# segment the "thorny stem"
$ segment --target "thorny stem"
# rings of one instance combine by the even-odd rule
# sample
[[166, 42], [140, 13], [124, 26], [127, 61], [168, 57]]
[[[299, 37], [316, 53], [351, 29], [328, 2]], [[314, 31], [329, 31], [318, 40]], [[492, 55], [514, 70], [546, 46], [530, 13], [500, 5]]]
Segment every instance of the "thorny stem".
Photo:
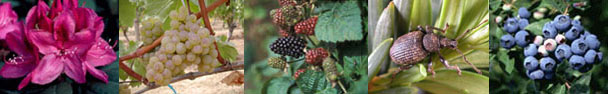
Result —
[[306, 36], [306, 37], [316, 48], [318, 46], [317, 43], [314, 42], [310, 37], [311, 36]]
[[344, 94], [348, 94], [348, 93], [341, 82], [339, 81], [337, 81], [339, 86], [340, 86], [344, 93]]

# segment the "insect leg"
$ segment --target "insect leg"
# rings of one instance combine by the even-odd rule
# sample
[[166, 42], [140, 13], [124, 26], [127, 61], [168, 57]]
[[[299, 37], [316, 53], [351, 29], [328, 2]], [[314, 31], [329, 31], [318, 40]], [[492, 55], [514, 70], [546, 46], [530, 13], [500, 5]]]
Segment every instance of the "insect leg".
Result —
[[468, 64], [473, 67], [473, 68], [478, 74], [482, 74], [482, 73], [478, 68], [468, 61], [465, 55], [458, 49], [455, 50], [460, 53], [462, 56], [464, 61]]
[[430, 32], [434, 30], [441, 31], [443, 33], [444, 33], [448, 30], [449, 26], [446, 22], [444, 29], [439, 28], [431, 26], [426, 26], [427, 31]]
[[431, 73], [434, 78], [435, 76], [435, 72], [433, 68], [433, 66], [432, 62], [433, 64], [432, 59], [432, 55], [429, 59], [429, 62], [427, 66], [427, 72]]
[[438, 54], [440, 58], [440, 62], [442, 62], [446, 68], [450, 69], [454, 69], [457, 70], [459, 76], [460, 74], [461, 76], [461, 71], [459, 67], [457, 65], [451, 66], [449, 65], [448, 60], [447, 62], [441, 54]]

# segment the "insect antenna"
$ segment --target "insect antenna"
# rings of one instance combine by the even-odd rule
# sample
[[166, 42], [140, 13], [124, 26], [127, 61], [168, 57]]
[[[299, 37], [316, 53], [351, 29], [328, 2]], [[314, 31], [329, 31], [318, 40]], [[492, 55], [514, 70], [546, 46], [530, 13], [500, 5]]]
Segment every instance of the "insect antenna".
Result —
[[465, 62], [466, 63], [473, 67], [473, 68], [477, 73], [482, 74], [482, 73], [478, 68], [468, 61], [466, 57], [463, 53], [462, 51], [461, 51], [457, 48], [456, 47], [456, 51], [460, 53], [463, 58], [463, 59]]
[[487, 19], [483, 21], [479, 24], [474, 27], [475, 28], [468, 29], [462, 34], [460, 35], [456, 38], [453, 40], [458, 40], [466, 35], [467, 35], [467, 33], [473, 29], [477, 28], [483, 24], [487, 23], [488, 20]]

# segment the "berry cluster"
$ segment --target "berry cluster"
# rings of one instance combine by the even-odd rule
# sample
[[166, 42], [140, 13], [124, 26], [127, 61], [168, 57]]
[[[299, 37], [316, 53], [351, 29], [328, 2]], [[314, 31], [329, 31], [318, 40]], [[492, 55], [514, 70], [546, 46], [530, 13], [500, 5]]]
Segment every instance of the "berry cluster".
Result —
[[[573, 20], [569, 17], [565, 15], [557, 15], [554, 20], [545, 24], [542, 30], [542, 36], [535, 36], [535, 37], [526, 31], [524, 29], [528, 22], [525, 18], [529, 17], [529, 12], [527, 12], [526, 8], [520, 8], [518, 12], [519, 15], [519, 19], [512, 18], [508, 18], [503, 27], [506, 32], [511, 33], [502, 36], [501, 41], [501, 46], [506, 49], [510, 49], [516, 44], [521, 47], [524, 47], [524, 55], [525, 57], [523, 65], [526, 69], [526, 73], [530, 79], [552, 79], [555, 72], [555, 68], [558, 64], [567, 60], [571, 68], [572, 68], [581, 72], [585, 72], [590, 70], [595, 62], [600, 62], [602, 59], [602, 53], [598, 51], [600, 44], [596, 35], [592, 34], [587, 31], [584, 31], [584, 28], [579, 20]], [[514, 37], [510, 34], [515, 33], [516, 30], [517, 32]]]
[[160, 19], [156, 18], [148, 18], [150, 19], [143, 20], [141, 30], [140, 29], [142, 35], [141, 40], [143, 40], [144, 44], [149, 45], [147, 44], [152, 44], [155, 40], [156, 39], [162, 35], [164, 33], [162, 27], [162, 22], [160, 22]]
[[306, 63], [313, 65], [317, 65], [323, 61], [324, 59], [324, 58], [328, 57], [329, 54], [328, 53], [325, 49], [321, 48], [314, 48], [316, 49], [309, 50], [306, 54]]
[[304, 51], [305, 46], [306, 48], [306, 44], [307, 42], [303, 39], [299, 37], [295, 36], [289, 36], [287, 37], [283, 37], [278, 39], [270, 45], [270, 49], [275, 53], [282, 55], [290, 56], [293, 57], [297, 58], [305, 54]]
[[200, 22], [195, 15], [189, 15], [186, 8], [182, 6], [179, 10], [170, 12], [171, 26], [170, 30], [166, 31], [161, 41], [161, 45], [156, 52], [151, 55], [146, 68], [147, 69], [146, 78], [153, 82], [160, 85], [167, 85], [170, 81], [172, 77], [180, 74], [189, 66], [198, 65], [198, 72], [209, 72], [213, 71], [214, 67], [218, 67], [222, 64], [217, 60], [218, 52], [213, 44], [216, 38], [211, 35], [209, 30], [201, 27]]

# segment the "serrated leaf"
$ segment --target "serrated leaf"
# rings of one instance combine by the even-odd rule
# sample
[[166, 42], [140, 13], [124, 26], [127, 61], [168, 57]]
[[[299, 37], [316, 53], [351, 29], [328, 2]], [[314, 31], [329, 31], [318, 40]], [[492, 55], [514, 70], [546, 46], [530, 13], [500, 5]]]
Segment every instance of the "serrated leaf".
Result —
[[549, 19], [542, 19], [544, 20], [537, 21], [529, 24], [525, 29], [531, 32], [532, 34], [537, 35], [543, 35], [542, 30], [544, 26], [546, 23], [552, 21]]
[[458, 73], [454, 70], [440, 70], [435, 72], [437, 73], [434, 78], [429, 77], [422, 81], [413, 84], [416, 86], [422, 89], [431, 93], [438, 94], [446, 94], [450, 93], [463, 94], [488, 94], [489, 92], [489, 81], [488, 77], [478, 74], [466, 71], [462, 71], [462, 75], [458, 75]]
[[[358, 6], [357, 1], [348, 1], [341, 3], [337, 2], [332, 2], [329, 4], [322, 4], [318, 7], [321, 9], [330, 9], [320, 14], [318, 21], [315, 27], [315, 35], [319, 40], [329, 42], [333, 42], [354, 41], [363, 39], [363, 28], [361, 14], [361, 8]], [[335, 3], [340, 3], [336, 5]]]
[[229, 42], [225, 41], [224, 42], [218, 41], [217, 44], [218, 49], [220, 54], [222, 57], [223, 58], [229, 61], [233, 61], [237, 59], [238, 53], [237, 49], [233, 46], [235, 45]]
[[267, 86], [263, 89], [263, 93], [266, 94], [287, 94], [289, 90], [289, 88], [294, 82], [292, 78], [290, 77], [276, 77], [278, 78], [274, 78], [268, 81], [265, 86]]
[[306, 94], [310, 94], [316, 92], [317, 92], [326, 88], [330, 82], [326, 80], [325, 75], [322, 71], [318, 71], [312, 70], [308, 69], [310, 70], [306, 70], [303, 74], [302, 72], [299, 77], [296, 81], [297, 86]]

